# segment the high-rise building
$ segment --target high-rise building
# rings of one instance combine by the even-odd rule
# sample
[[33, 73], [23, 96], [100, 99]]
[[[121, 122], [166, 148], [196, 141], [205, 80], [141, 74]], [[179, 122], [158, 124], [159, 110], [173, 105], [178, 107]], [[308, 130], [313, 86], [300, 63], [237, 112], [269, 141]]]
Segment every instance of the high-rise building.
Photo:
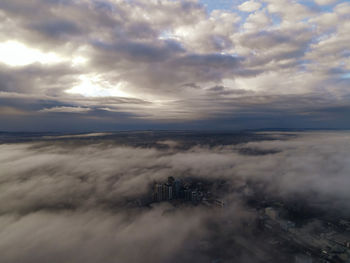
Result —
[[154, 186], [153, 193], [153, 200], [158, 202], [170, 200], [174, 199], [174, 189], [173, 185], [167, 184], [156, 183]]
[[168, 190], [168, 186], [167, 184], [163, 184], [162, 187], [162, 200], [168, 200], [168, 195], [169, 197]]
[[172, 200], [173, 198], [173, 185], [168, 185], [168, 200]]
[[163, 184], [160, 184], [156, 183], [154, 187], [154, 200], [159, 202], [163, 200], [162, 185]]
[[175, 180], [173, 189], [174, 191], [173, 195], [175, 199], [180, 199], [181, 197], [181, 192], [182, 184], [180, 180]]
[[193, 192], [189, 189], [184, 189], [184, 196], [185, 200], [190, 201], [191, 201], [191, 192]]
[[168, 184], [172, 185], [175, 181], [175, 178], [173, 176], [169, 176], [171, 177], [168, 177]]
[[191, 192], [191, 201], [196, 202], [198, 201], [198, 192], [195, 190]]

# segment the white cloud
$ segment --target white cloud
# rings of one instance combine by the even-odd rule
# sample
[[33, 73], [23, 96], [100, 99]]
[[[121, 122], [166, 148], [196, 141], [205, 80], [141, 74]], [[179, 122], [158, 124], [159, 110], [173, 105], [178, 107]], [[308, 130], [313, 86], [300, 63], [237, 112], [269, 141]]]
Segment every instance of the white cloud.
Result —
[[314, 0], [317, 4], [322, 5], [329, 5], [334, 3], [338, 1], [336, 0]]
[[335, 6], [334, 9], [335, 12], [340, 15], [350, 15], [350, 3], [348, 2], [344, 2], [342, 3], [341, 3]]
[[259, 2], [252, 0], [248, 1], [247, 1], [238, 6], [238, 8], [240, 11], [247, 12], [253, 12], [261, 8], [262, 4]]
[[89, 75], [83, 75], [79, 76], [80, 83], [71, 88], [66, 90], [67, 93], [75, 94], [79, 94], [88, 97], [114, 97], [112, 96], [121, 97], [128, 97], [128, 94], [122, 91], [126, 84], [125, 82], [120, 82], [113, 85], [106, 80], [102, 78], [98, 75], [91, 74]]
[[86, 113], [90, 111], [91, 110], [90, 108], [80, 107], [70, 107], [63, 106], [59, 107], [45, 108], [39, 111], [40, 112], [46, 113], [50, 112], [65, 113]]
[[246, 20], [243, 26], [243, 27], [245, 30], [254, 31], [258, 31], [262, 30], [270, 25], [271, 25], [272, 21], [268, 15], [263, 11], [257, 11], [257, 12], [250, 14]]
[[11, 66], [23, 66], [28, 65], [33, 63], [52, 64], [59, 63], [65, 61], [65, 59], [56, 54], [52, 52], [46, 53], [36, 49], [28, 47], [22, 43], [15, 41], [7, 41], [0, 44], [0, 62], [4, 63]]

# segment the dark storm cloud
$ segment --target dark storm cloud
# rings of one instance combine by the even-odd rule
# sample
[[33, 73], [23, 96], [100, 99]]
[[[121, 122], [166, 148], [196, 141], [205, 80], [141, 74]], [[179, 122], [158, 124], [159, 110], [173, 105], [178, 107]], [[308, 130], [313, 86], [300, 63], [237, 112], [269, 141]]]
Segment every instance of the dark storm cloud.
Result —
[[[213, 98], [222, 105], [219, 108], [209, 100], [185, 101], [174, 102], [178, 107], [182, 107], [183, 112], [187, 111], [191, 115], [191, 110], [187, 108], [189, 103], [212, 118], [208, 120], [200, 120], [189, 123], [180, 122], [176, 125], [160, 125], [155, 122], [145, 122], [139, 119], [140, 114], [131, 114], [129, 109], [134, 110], [153, 106], [152, 102], [135, 99], [121, 98], [105, 98], [95, 99], [78, 97], [74, 99], [68, 98], [64, 101], [56, 101], [55, 97], [43, 96], [39, 99], [35, 97], [24, 97], [18, 94], [0, 93], [2, 106], [12, 107], [20, 112], [15, 120], [30, 124], [31, 119], [36, 126], [28, 125], [26, 129], [33, 131], [35, 127], [47, 127], [43, 130], [48, 130], [47, 126], [61, 131], [70, 130], [78, 130], [83, 131], [83, 127], [88, 127], [83, 123], [88, 121], [98, 126], [97, 130], [118, 130], [133, 126], [139, 128], [150, 127], [156, 129], [180, 129], [184, 126], [194, 129], [212, 130], [213, 126], [222, 129], [250, 129], [258, 127], [265, 128], [273, 127], [280, 128], [294, 128], [299, 125], [309, 128], [334, 128], [338, 127], [349, 128], [348, 123], [342, 120], [347, 117], [347, 108], [342, 101], [338, 102], [320, 95], [319, 97], [309, 96], [300, 97], [296, 96], [258, 96], [250, 92], [215, 87], [208, 90]], [[15, 119], [10, 120], [16, 111], [2, 111], [2, 119], [4, 120], [0, 126], [5, 130], [9, 128], [18, 129], [13, 123]], [[83, 108], [90, 109], [82, 115], [70, 118], [60, 113], [65, 111], [59, 107], [75, 107], [79, 110]], [[144, 118], [152, 118], [151, 112], [144, 111]], [[164, 113], [168, 114], [172, 111], [163, 109]], [[237, 112], [234, 116], [231, 112], [232, 108]], [[21, 113], [25, 112], [31, 116], [25, 116]], [[52, 116], [45, 116], [45, 112], [50, 114]], [[57, 126], [58, 123], [64, 123], [64, 125]], [[225, 97], [232, 96], [231, 100]], [[80, 104], [87, 105], [81, 108]], [[39, 121], [45, 121], [39, 125]], [[53, 113], [56, 109], [58, 114]], [[79, 122], [78, 117], [83, 119]], [[8, 123], [9, 127], [3, 124]]]

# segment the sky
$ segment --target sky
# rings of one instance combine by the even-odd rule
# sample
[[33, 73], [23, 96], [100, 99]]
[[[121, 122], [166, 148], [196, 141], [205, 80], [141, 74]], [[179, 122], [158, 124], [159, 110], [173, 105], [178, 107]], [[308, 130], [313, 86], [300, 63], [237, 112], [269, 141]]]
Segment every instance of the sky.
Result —
[[277, 128], [323, 128], [350, 129], [350, 48], [350, 2], [343, 0], [311, 0], [305, 1], [283, 0], [200, 0], [29, 0], [1, 0], [0, 5], [0, 131], [96, 131], [119, 130], [169, 129], [230, 130]]

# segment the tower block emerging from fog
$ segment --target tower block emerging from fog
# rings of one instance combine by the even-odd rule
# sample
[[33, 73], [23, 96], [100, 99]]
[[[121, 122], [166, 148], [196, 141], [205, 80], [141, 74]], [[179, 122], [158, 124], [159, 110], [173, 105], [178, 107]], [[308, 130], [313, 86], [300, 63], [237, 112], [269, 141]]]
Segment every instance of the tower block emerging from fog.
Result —
[[157, 202], [161, 202], [163, 199], [163, 185], [161, 184], [155, 184], [154, 187], [153, 200]]
[[211, 193], [208, 188], [209, 187], [204, 187], [202, 182], [196, 182], [176, 179], [172, 176], [168, 178], [167, 183], [155, 183], [153, 187], [153, 192], [152, 194], [154, 202], [158, 202], [175, 200], [190, 201], [195, 204], [200, 204], [198, 203], [203, 202], [206, 204], [212, 203], [214, 205], [219, 207], [223, 207], [224, 205], [223, 201], [217, 200], [212, 198]]
[[175, 179], [173, 177], [169, 177], [167, 183], [156, 183], [154, 184], [153, 195], [153, 201], [157, 202], [166, 201], [172, 200], [177, 198], [176, 195], [177, 197], [176, 193], [179, 192], [180, 188], [180, 186], [179, 185], [175, 183]]

